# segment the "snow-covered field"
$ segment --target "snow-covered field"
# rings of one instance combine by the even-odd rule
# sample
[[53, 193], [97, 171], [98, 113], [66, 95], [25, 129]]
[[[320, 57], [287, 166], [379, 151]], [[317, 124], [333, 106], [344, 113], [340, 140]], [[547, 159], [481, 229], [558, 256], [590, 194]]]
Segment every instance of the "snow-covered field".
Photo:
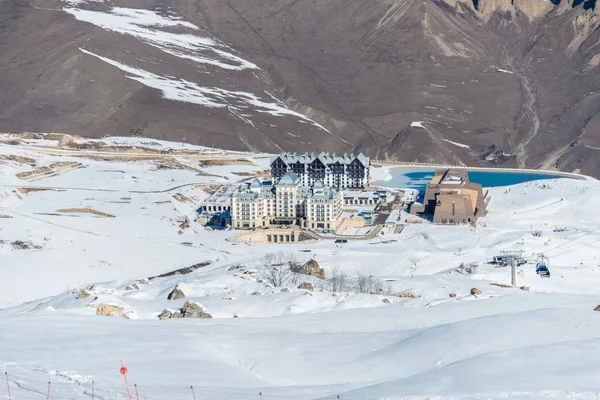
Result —
[[[283, 399], [529, 399], [598, 399], [600, 388], [600, 313], [592, 311], [600, 302], [600, 213], [597, 208], [600, 184], [597, 180], [549, 180], [493, 189], [489, 215], [477, 228], [407, 225], [401, 234], [386, 234], [375, 239], [337, 245], [331, 241], [295, 245], [241, 244], [225, 240], [238, 232], [206, 230], [192, 220], [196, 206], [206, 196], [209, 184], [230, 183], [247, 178], [269, 167], [266, 155], [221, 153], [198, 149], [207, 159], [175, 153], [151, 159], [112, 159], [81, 149], [81, 157], [47, 151], [58, 143], [41, 139], [0, 146], [0, 234], [0, 373], [7, 372], [12, 399], [46, 399], [49, 381], [52, 400], [91, 398], [106, 399], [127, 398], [119, 370], [121, 359], [129, 369], [128, 378], [136, 399], [261, 399]], [[335, 293], [329, 283], [307, 276], [315, 290], [298, 289], [299, 282], [275, 288], [263, 281], [260, 271], [263, 255], [279, 251], [305, 262], [313, 256], [329, 276], [336, 272], [347, 275], [349, 286], [356, 286], [359, 274], [382, 283], [382, 294], [358, 294], [352, 289]], [[489, 283], [510, 284], [510, 268], [496, 268], [485, 262], [503, 250], [522, 250], [532, 259], [541, 252], [550, 258], [551, 279], [537, 277], [534, 262], [518, 267], [517, 284], [530, 290], [496, 286]], [[200, 303], [213, 319], [157, 319], [164, 309], [177, 310], [187, 301]], [[116, 305], [127, 318], [95, 316], [98, 304]], [[207, 264], [187, 274], [140, 280], [201, 263]], [[478, 263], [477, 273], [465, 276], [457, 271], [461, 263]], [[143, 140], [129, 138], [106, 144], [144, 147]], [[184, 299], [166, 300], [176, 285], [186, 294]], [[181, 149], [178, 145], [154, 142], [149, 148]], [[377, 168], [372, 176], [385, 180], [389, 175], [385, 168]], [[9, 399], [6, 382], [0, 382], [0, 399]], [[90, 295], [80, 299], [75, 293], [84, 289]], [[531, 236], [531, 230], [542, 230], [542, 237]], [[471, 288], [481, 289], [481, 295], [470, 295]], [[28, 174], [46, 166], [50, 171]], [[179, 226], [188, 216], [189, 227]], [[139, 289], [125, 290], [136, 282]], [[569, 229], [554, 233], [556, 227]]]

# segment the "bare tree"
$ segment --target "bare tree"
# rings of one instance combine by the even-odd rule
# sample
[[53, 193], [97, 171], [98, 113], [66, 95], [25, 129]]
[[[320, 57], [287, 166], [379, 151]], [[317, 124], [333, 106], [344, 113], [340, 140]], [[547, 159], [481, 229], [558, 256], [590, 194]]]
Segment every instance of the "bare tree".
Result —
[[344, 273], [342, 273], [338, 265], [332, 271], [330, 278], [327, 280], [328, 284], [328, 289], [332, 292], [343, 292], [347, 291], [350, 287], [347, 277]]
[[384, 291], [382, 282], [379, 280], [374, 278], [372, 275], [367, 277], [361, 274], [357, 275], [357, 282], [355, 286], [356, 293], [377, 294], [383, 294]]
[[263, 280], [275, 287], [284, 286], [289, 284], [296, 285], [298, 281], [298, 276], [292, 269], [298, 265], [295, 255], [291, 254], [286, 254], [280, 251], [276, 253], [268, 253], [264, 255], [261, 261], [263, 265], [259, 272], [259, 274]]

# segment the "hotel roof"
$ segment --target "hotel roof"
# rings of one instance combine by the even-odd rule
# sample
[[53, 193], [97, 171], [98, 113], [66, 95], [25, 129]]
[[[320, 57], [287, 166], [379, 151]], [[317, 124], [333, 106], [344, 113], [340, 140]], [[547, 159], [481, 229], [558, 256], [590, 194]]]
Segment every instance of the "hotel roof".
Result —
[[271, 158], [271, 164], [279, 157], [282, 161], [288, 165], [298, 162], [305, 164], [313, 162], [315, 159], [319, 159], [324, 165], [337, 163], [344, 164], [349, 164], [357, 158], [364, 166], [368, 166], [370, 163], [370, 158], [361, 153], [355, 156], [354, 153], [339, 155], [322, 152], [317, 155], [313, 153], [298, 154], [294, 153], [286, 153], [284, 152], [277, 156]]

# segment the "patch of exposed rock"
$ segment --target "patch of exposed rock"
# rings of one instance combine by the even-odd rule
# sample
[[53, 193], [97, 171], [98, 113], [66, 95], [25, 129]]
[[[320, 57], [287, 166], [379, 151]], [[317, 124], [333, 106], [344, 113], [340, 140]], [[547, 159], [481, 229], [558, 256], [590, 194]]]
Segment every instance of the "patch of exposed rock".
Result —
[[307, 275], [312, 276], [319, 279], [325, 279], [325, 273], [323, 268], [321, 268], [317, 261], [313, 259], [311, 259], [304, 264], [300, 267], [292, 267], [292, 271], [299, 274]]
[[477, 288], [472, 288], [470, 292], [470, 294], [476, 296], [481, 294], [483, 292]]
[[301, 289], [313, 291], [314, 289], [313, 285], [311, 282], [305, 281], [306, 282], [302, 282], [299, 286], [299, 289]]
[[197, 303], [186, 301], [182, 308], [176, 311], [166, 309], [161, 312], [158, 317], [161, 320], [176, 318], [213, 318], [212, 315], [205, 311], [204, 307]]
[[127, 318], [123, 312], [122, 308], [118, 306], [109, 304], [102, 303], [96, 306], [96, 315], [103, 316], [107, 317], [120, 316], [124, 318]]
[[77, 299], [81, 299], [89, 297], [91, 294], [90, 292], [85, 289], [81, 289], [77, 291], [72, 291], [73, 294], [75, 294]]
[[169, 294], [167, 297], [168, 300], [176, 300], [181, 299], [186, 297], [183, 291], [177, 286], [169, 293]]

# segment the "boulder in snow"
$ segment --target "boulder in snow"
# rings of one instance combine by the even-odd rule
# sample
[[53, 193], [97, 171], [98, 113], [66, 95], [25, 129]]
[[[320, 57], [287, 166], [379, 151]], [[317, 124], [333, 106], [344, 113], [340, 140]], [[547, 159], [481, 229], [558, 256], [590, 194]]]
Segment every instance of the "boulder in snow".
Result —
[[251, 294], [251, 295], [255, 296], [259, 296], [263, 294], [259, 291], [256, 291]]
[[213, 318], [212, 315], [206, 312], [205, 311], [203, 306], [197, 303], [187, 301], [183, 306], [183, 318]]
[[121, 307], [114, 305], [102, 303], [96, 306], [96, 315], [110, 317], [112, 317], [116, 315], [126, 318], [127, 317], [123, 314], [123, 310]]
[[472, 288], [470, 292], [471, 295], [476, 296], [481, 294], [483, 292], [477, 288]]
[[169, 294], [167, 298], [169, 300], [177, 300], [183, 298], [185, 298], [185, 295], [183, 291], [176, 286]]
[[304, 264], [300, 267], [292, 267], [293, 272], [306, 275], [313, 276], [319, 279], [325, 279], [325, 273], [323, 268], [321, 268], [317, 261], [313, 259], [311, 259]]
[[598, 306], [594, 308], [594, 311], [600, 311], [600, 305], [598, 305]]
[[79, 289], [81, 290], [71, 292], [77, 296], [77, 299], [81, 299], [89, 297], [91, 294], [90, 292], [85, 289]]
[[310, 291], [314, 290], [314, 288], [311, 282], [305, 281], [306, 282], [302, 282], [299, 286], [299, 289], [310, 290]]

